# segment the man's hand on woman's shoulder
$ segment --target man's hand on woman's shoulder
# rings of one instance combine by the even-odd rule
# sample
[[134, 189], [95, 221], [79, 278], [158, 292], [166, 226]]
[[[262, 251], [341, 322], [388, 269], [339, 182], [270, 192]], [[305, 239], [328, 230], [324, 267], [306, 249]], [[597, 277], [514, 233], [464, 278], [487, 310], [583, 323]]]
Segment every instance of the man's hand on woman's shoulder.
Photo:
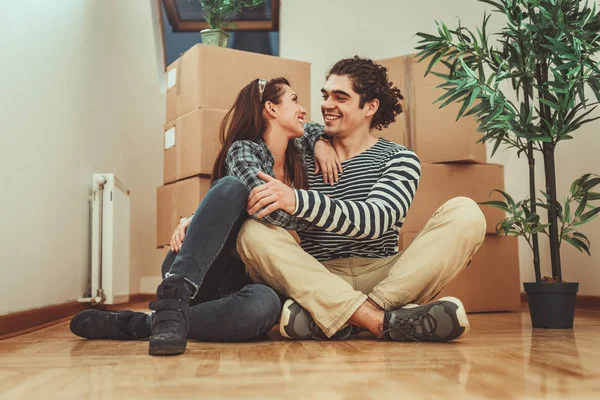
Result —
[[333, 186], [334, 182], [339, 182], [339, 175], [342, 171], [342, 167], [341, 162], [334, 148], [329, 140], [323, 138], [317, 141], [314, 148], [315, 168], [315, 173], [322, 171], [323, 181]]

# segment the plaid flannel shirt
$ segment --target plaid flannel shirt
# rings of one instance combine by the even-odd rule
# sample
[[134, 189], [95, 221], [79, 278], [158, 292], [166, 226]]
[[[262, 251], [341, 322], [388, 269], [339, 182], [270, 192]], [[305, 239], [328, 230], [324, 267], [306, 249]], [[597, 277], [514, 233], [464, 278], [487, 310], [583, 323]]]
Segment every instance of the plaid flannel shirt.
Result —
[[[241, 180], [251, 190], [258, 186], [265, 184], [266, 182], [258, 178], [257, 174], [261, 171], [275, 178], [273, 166], [274, 162], [273, 156], [262, 139], [257, 142], [246, 140], [241, 140], [234, 143], [228, 151], [226, 158], [226, 166], [227, 174], [235, 177]], [[310, 230], [312, 226], [310, 222], [293, 216], [281, 210], [276, 210], [260, 220], [279, 226], [289, 230]], [[323, 126], [316, 123], [307, 123], [305, 126], [305, 135], [294, 140], [294, 144], [303, 155], [309, 150], [313, 150], [316, 142], [323, 134]], [[256, 218], [257, 213], [251, 217]]]

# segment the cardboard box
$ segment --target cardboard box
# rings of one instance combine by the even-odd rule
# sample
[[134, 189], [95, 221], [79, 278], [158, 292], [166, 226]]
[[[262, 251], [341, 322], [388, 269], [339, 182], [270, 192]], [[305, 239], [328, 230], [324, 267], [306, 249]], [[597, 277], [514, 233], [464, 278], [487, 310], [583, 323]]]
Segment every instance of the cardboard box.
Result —
[[[197, 44], [186, 52], [168, 68], [167, 81], [167, 122], [184, 115], [198, 108], [230, 109], [241, 89], [255, 78], [269, 79], [282, 76], [288, 79], [299, 97], [299, 101], [307, 110], [306, 121], [310, 120], [310, 63], [291, 60], [260, 54], [207, 45]], [[168, 95], [171, 90], [174, 94]]]
[[227, 111], [216, 109], [196, 109], [164, 126], [164, 159], [163, 168], [165, 184], [200, 174], [211, 175], [213, 166], [221, 146], [219, 138], [219, 129], [222, 121]]
[[373, 131], [373, 134], [384, 138], [396, 143], [411, 147], [407, 133], [407, 119], [406, 100], [405, 75], [404, 77], [406, 57], [402, 56], [376, 61], [388, 69], [388, 77], [394, 86], [399, 88], [405, 99], [401, 103], [404, 111], [398, 116], [396, 117], [396, 121], [387, 128], [381, 131]]
[[210, 179], [203, 177], [194, 177], [157, 188], [157, 248], [169, 245], [171, 237], [181, 218], [186, 217], [194, 213], [201, 200], [207, 193], [211, 185]]
[[406, 132], [404, 128], [404, 121], [405, 115], [403, 112], [399, 117], [398, 115], [396, 122], [392, 123], [389, 127], [384, 129], [380, 131], [375, 130], [371, 131], [373, 135], [384, 138], [392, 142], [409, 147]]
[[[520, 311], [520, 283], [518, 249], [517, 237], [499, 237], [495, 235], [486, 235], [484, 242], [469, 264], [460, 275], [447, 285], [436, 298], [447, 296], [453, 296], [460, 299], [468, 312], [513, 311]], [[399, 248], [404, 249], [416, 237], [416, 233], [401, 233]]]
[[[491, 191], [495, 189], [504, 190], [504, 170], [502, 165], [492, 164], [421, 164], [421, 176], [417, 193], [409, 210], [402, 230], [406, 232], [416, 232], [420, 231], [436, 210], [444, 203], [452, 198], [460, 196], [468, 197], [477, 202], [502, 199], [501, 195], [495, 192], [489, 197]], [[501, 210], [488, 206], [480, 206], [486, 218], [488, 233], [495, 233], [495, 227], [498, 222], [505, 218], [505, 213]]]
[[[430, 163], [445, 162], [487, 163], [486, 145], [477, 142], [484, 134], [477, 132], [478, 124], [473, 117], [464, 117], [456, 121], [456, 117], [461, 106], [461, 103], [452, 103], [441, 109], [438, 103], [434, 104], [435, 100], [446, 92], [442, 89], [434, 89], [444, 81], [431, 73], [424, 77], [428, 64], [428, 59], [418, 63], [415, 54], [376, 61], [388, 68], [388, 74], [390, 78], [402, 91], [405, 98], [403, 104], [405, 111], [400, 126], [392, 125], [393, 129], [400, 129], [404, 127], [405, 142], [411, 148], [416, 151], [422, 162]], [[432, 70], [439, 72], [447, 72], [447, 68], [439, 62]]]
[[461, 107], [461, 103], [452, 103], [441, 109], [438, 103], [434, 104], [435, 100], [445, 92], [432, 86], [418, 86], [413, 89], [410, 104], [413, 124], [412, 137], [413, 150], [418, 154], [422, 162], [434, 163], [439, 162], [487, 163], [486, 145], [477, 142], [484, 134], [477, 131], [478, 124], [475, 119], [470, 117], [462, 118], [456, 121], [456, 117]]

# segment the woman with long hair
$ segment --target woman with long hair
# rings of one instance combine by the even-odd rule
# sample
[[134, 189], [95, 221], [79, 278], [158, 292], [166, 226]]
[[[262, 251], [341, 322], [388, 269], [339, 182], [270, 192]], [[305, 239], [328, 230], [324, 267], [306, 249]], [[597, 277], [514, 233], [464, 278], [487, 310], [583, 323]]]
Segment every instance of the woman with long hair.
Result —
[[[220, 132], [222, 147], [214, 165], [211, 187], [194, 214], [179, 225], [172, 236], [169, 252], [162, 265], [163, 280], [157, 289], [157, 300], [149, 304], [152, 314], [129, 311], [112, 312], [96, 310], [86, 310], [73, 317], [69, 327], [74, 334], [88, 339], [149, 340], [149, 354], [154, 355], [182, 354], [185, 350], [187, 339], [206, 341], [246, 341], [265, 335], [276, 323], [281, 311], [281, 301], [276, 292], [267, 286], [252, 283], [246, 275], [244, 266], [235, 250], [235, 241], [242, 223], [248, 216], [246, 210], [249, 194], [252, 189], [265, 183], [256, 175], [263, 172], [296, 188], [308, 188], [303, 158], [304, 150], [315, 148], [315, 144], [321, 137], [321, 131], [313, 126], [304, 124], [305, 110], [298, 102], [298, 97], [284, 77], [269, 80], [255, 79], [241, 90], [233, 106], [222, 121]], [[260, 220], [292, 230], [310, 229], [309, 225], [278, 209]], [[324, 174], [336, 164], [335, 153], [328, 147], [322, 154], [315, 155]]]

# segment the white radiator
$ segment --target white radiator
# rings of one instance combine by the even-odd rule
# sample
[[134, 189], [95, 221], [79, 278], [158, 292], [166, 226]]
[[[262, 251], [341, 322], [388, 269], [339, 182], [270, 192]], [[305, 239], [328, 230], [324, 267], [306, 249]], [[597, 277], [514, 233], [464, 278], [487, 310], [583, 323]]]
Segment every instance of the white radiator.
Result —
[[112, 174], [93, 174], [92, 210], [91, 215], [91, 297], [80, 299], [80, 302], [90, 302], [94, 304], [117, 304], [129, 301], [130, 247], [130, 205], [129, 190]]

